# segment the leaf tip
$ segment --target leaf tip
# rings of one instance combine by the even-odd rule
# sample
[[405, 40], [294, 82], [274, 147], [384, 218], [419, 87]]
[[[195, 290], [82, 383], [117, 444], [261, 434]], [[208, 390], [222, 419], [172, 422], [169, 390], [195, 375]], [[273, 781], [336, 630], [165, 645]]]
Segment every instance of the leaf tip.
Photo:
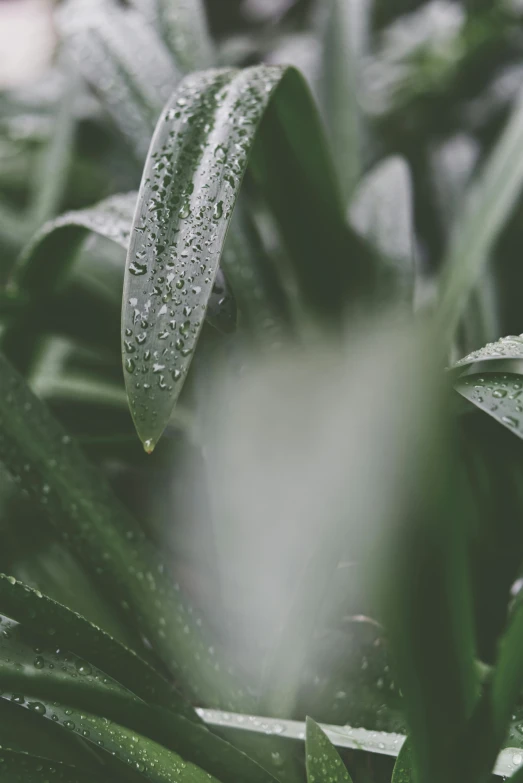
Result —
[[152, 439], [147, 439], [143, 441], [143, 446], [146, 453], [150, 455], [154, 450], [157, 442]]

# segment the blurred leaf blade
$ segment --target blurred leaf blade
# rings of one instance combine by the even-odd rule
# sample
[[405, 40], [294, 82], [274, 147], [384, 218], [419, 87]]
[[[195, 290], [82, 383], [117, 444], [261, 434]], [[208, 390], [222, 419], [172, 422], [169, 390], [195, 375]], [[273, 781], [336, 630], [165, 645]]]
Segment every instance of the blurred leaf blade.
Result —
[[464, 213], [455, 230], [445, 262], [441, 282], [441, 299], [437, 317], [442, 332], [448, 340], [452, 339], [471, 292], [484, 269], [495, 241], [513, 210], [523, 184], [523, 159], [519, 153], [523, 142], [523, 100], [520, 96], [505, 129], [484, 167], [479, 179], [472, 183], [466, 200]]
[[[53, 762], [27, 754], [14, 752], [8, 749], [2, 748], [1, 752], [0, 773], [0, 779], [7, 781], [19, 781], [19, 783], [42, 783], [45, 775], [57, 783], [89, 783], [93, 780], [92, 773], [83, 771], [77, 768]], [[101, 783], [107, 783], [111, 779], [97, 772], [97, 779]]]
[[133, 4], [139, 9], [147, 20], [155, 27], [181, 68], [185, 72], [206, 68], [211, 66], [215, 60], [213, 44], [209, 34], [205, 12], [205, 7], [202, 0], [132, 0]]

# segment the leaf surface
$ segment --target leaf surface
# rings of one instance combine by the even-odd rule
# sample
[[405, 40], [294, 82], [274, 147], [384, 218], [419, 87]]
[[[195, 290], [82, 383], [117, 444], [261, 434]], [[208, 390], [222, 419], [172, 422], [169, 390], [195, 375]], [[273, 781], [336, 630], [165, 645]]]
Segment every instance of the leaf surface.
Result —
[[352, 783], [352, 780], [336, 749], [320, 727], [311, 718], [307, 718], [306, 725], [306, 766], [308, 783]]

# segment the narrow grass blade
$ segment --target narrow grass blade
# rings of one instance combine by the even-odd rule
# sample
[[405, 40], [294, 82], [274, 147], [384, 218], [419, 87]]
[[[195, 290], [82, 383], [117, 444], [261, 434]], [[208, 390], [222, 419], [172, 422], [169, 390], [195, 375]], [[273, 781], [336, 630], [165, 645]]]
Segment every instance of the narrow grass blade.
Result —
[[63, 647], [101, 669], [146, 702], [164, 707], [191, 720], [196, 720], [196, 714], [174, 687], [136, 654], [75, 612], [10, 577], [0, 574], [0, 611], [17, 622], [30, 627], [34, 633], [51, 642], [57, 639]]
[[180, 75], [173, 60], [159, 35], [135, 10], [121, 6], [112, 0], [70, 0], [59, 9], [57, 16], [59, 30], [67, 52], [87, 82], [100, 94], [106, 108], [116, 125], [131, 145], [139, 162], [145, 158], [157, 117]]
[[464, 213], [456, 222], [454, 234], [445, 262], [441, 285], [441, 301], [437, 316], [439, 327], [446, 340], [450, 341], [453, 337], [470, 295], [484, 270], [494, 243], [513, 210], [523, 184], [523, 157], [520, 152], [523, 142], [523, 98], [517, 104], [506, 128], [487, 162], [479, 179], [472, 184], [466, 199]]
[[320, 727], [311, 718], [307, 718], [306, 725], [306, 766], [308, 783], [352, 783], [352, 780], [339, 755], [332, 743]]
[[41, 717], [33, 710], [21, 710], [15, 702], [0, 698], [0, 748], [44, 758], [50, 761], [68, 765], [76, 766], [85, 771], [102, 770], [97, 755], [86, 745], [84, 740], [76, 735], [66, 734], [53, 722], [42, 722]]
[[187, 76], [166, 107], [156, 129], [145, 168], [128, 256], [122, 319], [122, 338], [128, 400], [138, 433], [147, 451], [152, 451], [164, 429], [178, 397], [198, 339], [241, 181], [250, 160], [255, 175], [269, 197], [293, 257], [302, 293], [315, 313], [335, 320], [371, 273], [363, 258], [354, 256], [358, 245], [346, 227], [329, 155], [305, 84], [294, 69], [260, 66], [239, 72], [232, 70], [211, 71]]
[[[61, 638], [58, 632], [43, 638], [33, 633], [29, 627], [0, 616], [2, 635], [0, 639], [0, 689], [4, 697], [48, 719], [58, 714], [56, 702], [64, 705], [65, 718], [61, 721], [67, 729], [77, 730], [80, 736], [84, 736], [76, 725], [71, 726], [71, 711], [87, 712], [97, 716], [97, 734], [103, 734], [107, 719], [133, 730], [196, 763], [211, 774], [218, 774], [225, 783], [241, 780], [263, 783], [273, 783], [275, 778], [223, 740], [208, 731], [195, 715], [188, 721], [182, 714], [191, 714], [188, 706], [179, 715], [144, 703], [84, 657], [80, 658], [63, 647], [57, 648]], [[86, 736], [92, 743], [95, 737]], [[108, 750], [106, 738], [103, 745]]]
[[215, 60], [213, 47], [208, 28], [203, 0], [131, 0], [134, 6], [142, 13], [145, 18], [157, 31], [173, 55], [177, 63], [183, 71], [188, 72], [205, 68], [212, 66]]
[[31, 393], [22, 377], [18, 375], [4, 358], [0, 357], [0, 459], [9, 473], [41, 508], [105, 591], [106, 597], [132, 627], [137, 627], [151, 642], [156, 652], [170, 670], [176, 673], [184, 685], [211, 704], [253, 703], [224, 666], [219, 663], [219, 652], [204, 641], [205, 630], [196, 624], [197, 616], [187, 604], [162, 559], [145, 537], [140, 527], [115, 497], [97, 470], [87, 461], [78, 447], [51, 415], [44, 404]]
[[517, 436], [523, 439], [523, 376], [510, 373], [488, 373], [478, 375], [474, 374], [455, 380], [454, 387], [459, 394], [481, 410], [489, 415]]
[[362, 53], [365, 23], [361, 17], [361, 4], [356, 0], [326, 0], [325, 7], [321, 9], [327, 17], [323, 25], [322, 55], [319, 82], [319, 91], [322, 101], [324, 114], [337, 166], [338, 174], [346, 204], [349, 204], [361, 173], [363, 148], [362, 139], [362, 114], [359, 102], [359, 79], [360, 57]]

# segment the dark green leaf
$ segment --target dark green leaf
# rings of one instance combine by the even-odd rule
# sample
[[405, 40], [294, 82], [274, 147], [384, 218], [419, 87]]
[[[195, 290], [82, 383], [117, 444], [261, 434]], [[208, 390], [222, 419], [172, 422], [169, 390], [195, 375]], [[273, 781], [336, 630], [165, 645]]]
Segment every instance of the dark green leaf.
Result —
[[[41, 758], [23, 753], [17, 753], [2, 747], [0, 751], [0, 783], [42, 783], [47, 780], [51, 780], [55, 783], [93, 783], [94, 779], [92, 772], [88, 772]], [[96, 783], [109, 783], [111, 777], [96, 772]]]
[[337, 751], [323, 731], [309, 716], [306, 722], [306, 766], [308, 783], [352, 783], [352, 780]]
[[391, 783], [415, 783], [409, 742], [407, 740], [403, 745], [399, 753], [395, 764]]
[[301, 76], [293, 69], [259, 66], [239, 72], [231, 70], [211, 71], [186, 77], [160, 117], [146, 163], [128, 256], [123, 308], [122, 337], [128, 397], [137, 430], [147, 450], [152, 451], [164, 429], [178, 397], [196, 345], [241, 181], [250, 159], [254, 174], [270, 199], [295, 263], [295, 270], [303, 297], [315, 313], [336, 321], [371, 270], [353, 255], [358, 245], [346, 227], [331, 162], [322, 137], [320, 125]]
[[245, 693], [234, 684], [224, 665], [220, 668], [215, 649], [204, 642], [204, 630], [197, 625], [195, 615], [185, 601], [177, 584], [173, 582], [167, 568], [136, 522], [116, 498], [97, 470], [87, 461], [81, 451], [51, 415], [43, 403], [31, 393], [26, 384], [4, 358], [0, 356], [0, 460], [19, 485], [28, 492], [106, 591], [107, 598], [134, 628], [138, 626], [167, 666], [191, 688], [210, 703], [239, 704], [242, 696], [249, 702]]

